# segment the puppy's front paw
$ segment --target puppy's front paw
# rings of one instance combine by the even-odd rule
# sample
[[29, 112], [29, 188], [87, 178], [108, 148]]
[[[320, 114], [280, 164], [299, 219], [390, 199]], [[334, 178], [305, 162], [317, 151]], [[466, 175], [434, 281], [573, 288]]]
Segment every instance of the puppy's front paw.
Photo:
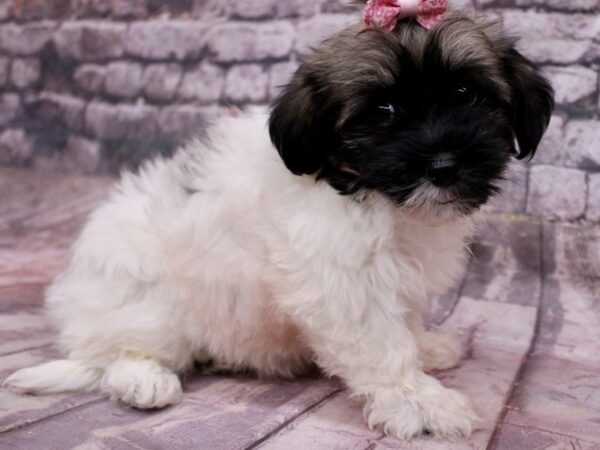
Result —
[[418, 344], [423, 370], [427, 372], [435, 370], [444, 370], [452, 368], [458, 365], [464, 353], [460, 339], [454, 334], [430, 331], [426, 331], [420, 338]]
[[370, 427], [380, 427], [386, 434], [403, 439], [408, 439], [421, 435], [425, 435], [440, 439], [452, 439], [469, 437], [478, 424], [478, 417], [471, 407], [467, 398], [458, 392], [444, 387], [440, 384], [421, 387], [416, 391], [400, 390], [379, 392], [365, 405], [365, 413]]

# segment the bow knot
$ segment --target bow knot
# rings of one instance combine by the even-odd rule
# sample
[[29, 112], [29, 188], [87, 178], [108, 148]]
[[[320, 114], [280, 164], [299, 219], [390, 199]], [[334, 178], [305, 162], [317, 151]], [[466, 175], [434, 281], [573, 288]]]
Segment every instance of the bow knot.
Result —
[[415, 17], [419, 24], [427, 29], [431, 29], [436, 25], [443, 21], [444, 15], [447, 8], [447, 0], [369, 0], [366, 6], [364, 18], [366, 25], [384, 28], [391, 32], [399, 19], [410, 17]]

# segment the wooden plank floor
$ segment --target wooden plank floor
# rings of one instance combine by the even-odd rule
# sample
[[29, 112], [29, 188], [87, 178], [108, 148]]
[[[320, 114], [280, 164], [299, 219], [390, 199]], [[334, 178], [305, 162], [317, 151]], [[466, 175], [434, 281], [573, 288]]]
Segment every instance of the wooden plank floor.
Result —
[[[468, 348], [468, 356], [458, 368], [438, 374], [443, 383], [469, 394], [483, 420], [483, 426], [469, 441], [446, 443], [424, 438], [405, 443], [367, 429], [359, 407], [336, 380], [263, 381], [248, 377], [225, 375], [192, 375], [184, 381], [185, 396], [181, 404], [163, 411], [141, 412], [116, 404], [96, 394], [61, 395], [44, 397], [22, 396], [0, 389], [0, 449], [164, 449], [372, 449], [395, 448], [428, 449], [524, 449], [555, 448], [600, 449], [600, 226], [543, 224], [528, 217], [493, 216], [480, 226], [468, 272], [456, 290], [435, 301], [428, 320], [434, 325], [460, 332]], [[43, 289], [66, 262], [69, 247], [88, 212], [107, 195], [109, 179], [36, 174], [15, 170], [0, 171], [0, 381], [15, 370], [57, 357], [53, 331], [42, 310]]]

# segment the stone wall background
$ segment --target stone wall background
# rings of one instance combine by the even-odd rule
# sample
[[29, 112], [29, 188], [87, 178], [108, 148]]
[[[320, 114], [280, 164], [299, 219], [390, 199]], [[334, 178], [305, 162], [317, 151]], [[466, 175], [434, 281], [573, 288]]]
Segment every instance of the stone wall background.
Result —
[[[344, 0], [0, 0], [0, 165], [29, 167], [39, 170], [84, 173], [115, 173], [124, 166], [133, 166], [152, 154], [170, 152], [176, 145], [202, 130], [207, 120], [232, 106], [268, 103], [290, 76], [300, 58], [325, 36], [360, 18], [358, 10]], [[551, 220], [581, 220], [600, 221], [600, 110], [599, 87], [600, 53], [600, 0], [461, 0], [461, 5], [502, 21], [506, 27], [522, 37], [520, 50], [542, 66], [556, 89], [558, 106], [550, 129], [533, 164], [520, 169], [506, 187], [506, 193], [492, 205], [492, 209], [541, 215]]]

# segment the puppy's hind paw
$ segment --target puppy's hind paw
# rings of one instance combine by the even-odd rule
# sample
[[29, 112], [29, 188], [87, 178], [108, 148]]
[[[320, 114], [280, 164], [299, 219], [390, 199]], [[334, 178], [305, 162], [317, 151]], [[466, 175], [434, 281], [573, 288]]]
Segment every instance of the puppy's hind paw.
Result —
[[125, 359], [116, 361], [109, 366], [102, 380], [101, 389], [113, 398], [138, 409], [146, 409], [161, 408], [178, 403], [182, 396], [182, 388], [178, 376], [174, 373], [152, 360], [140, 359]]

